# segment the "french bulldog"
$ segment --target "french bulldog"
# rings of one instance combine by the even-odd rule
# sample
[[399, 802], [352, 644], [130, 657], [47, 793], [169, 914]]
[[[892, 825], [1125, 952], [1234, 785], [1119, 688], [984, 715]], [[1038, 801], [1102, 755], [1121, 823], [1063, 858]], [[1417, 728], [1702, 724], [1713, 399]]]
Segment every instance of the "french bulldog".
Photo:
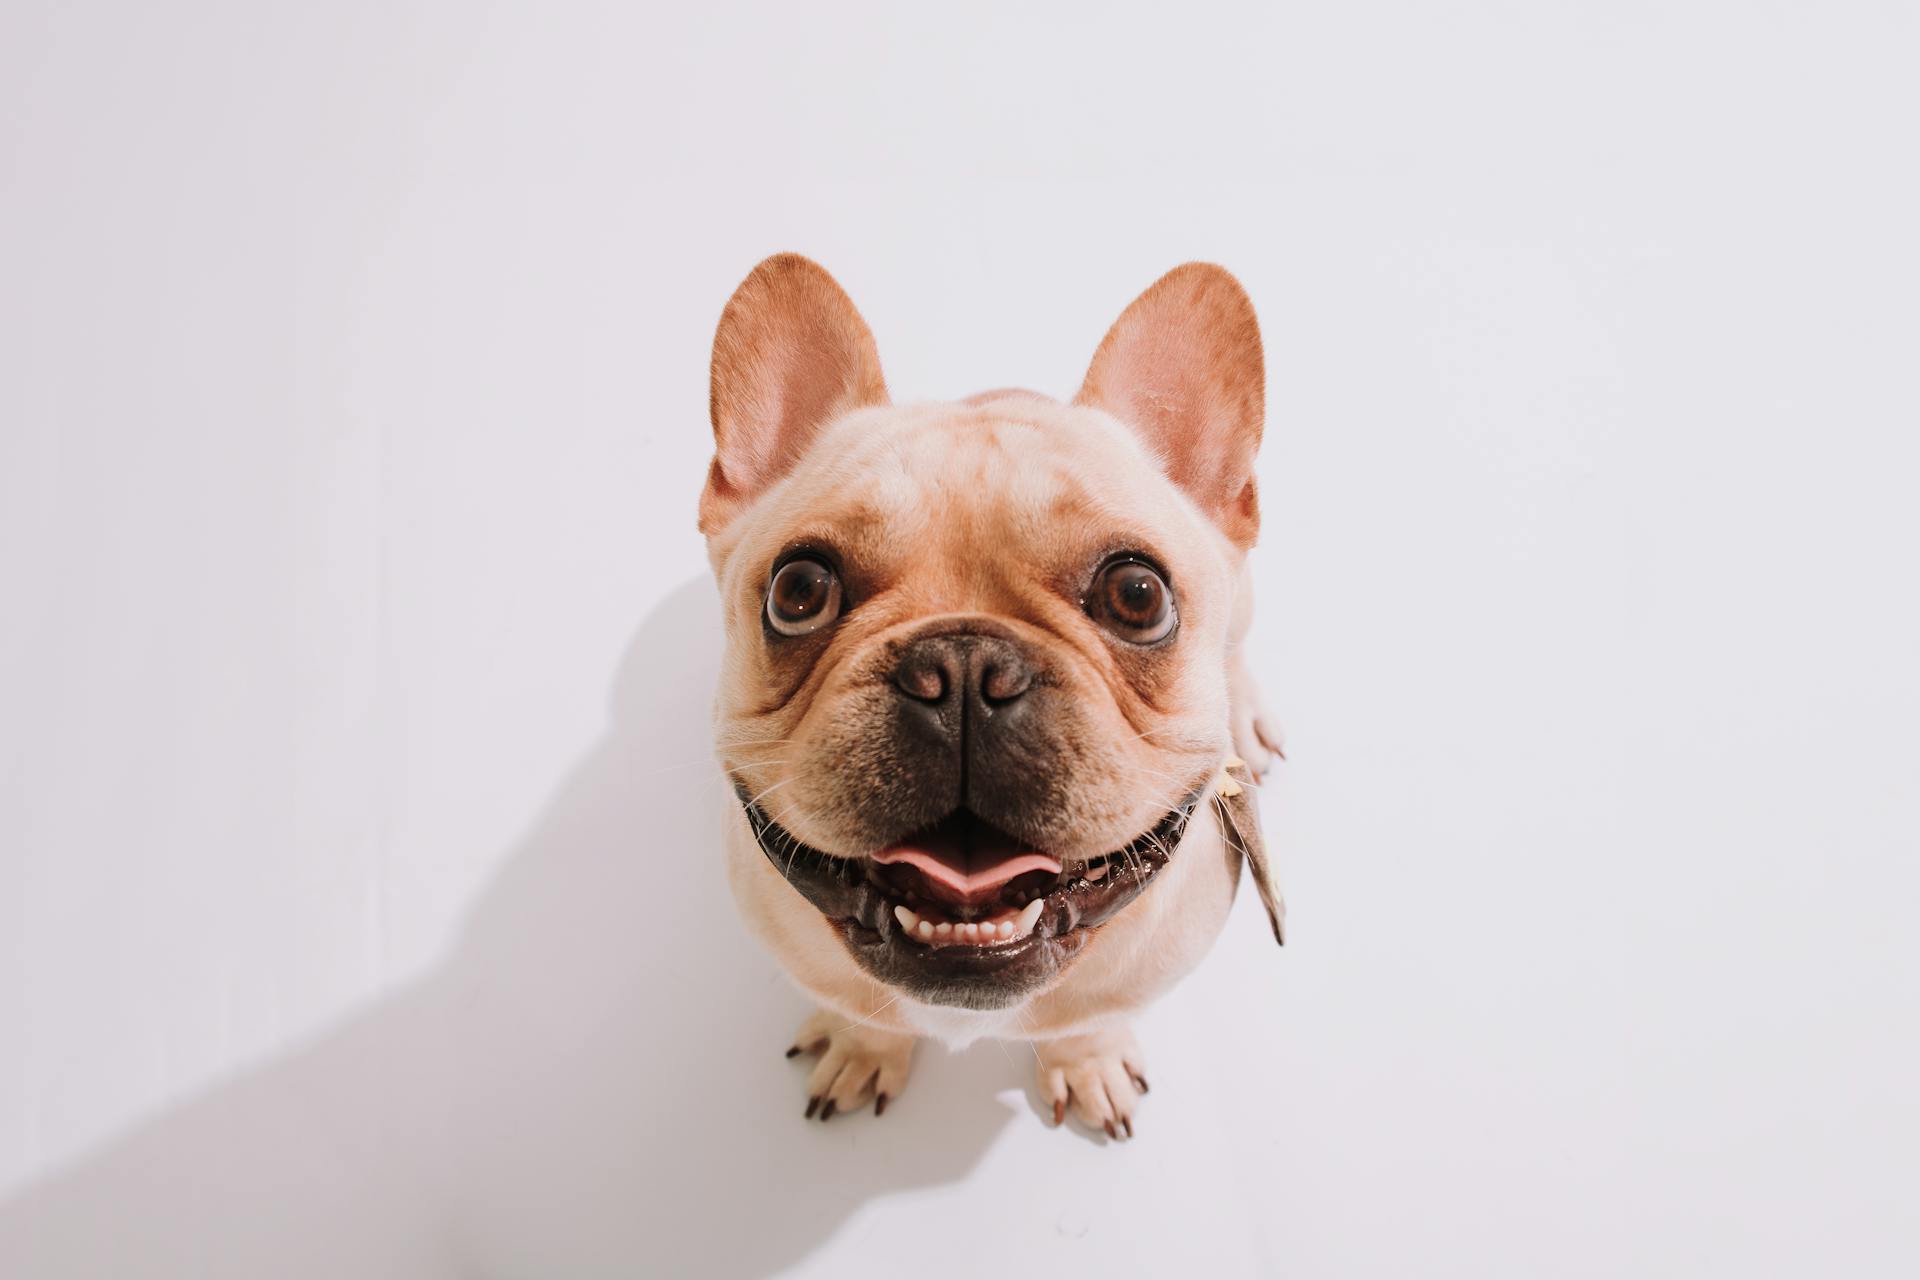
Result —
[[1148, 1080], [1127, 1020], [1198, 963], [1225, 921], [1244, 861], [1280, 939], [1283, 912], [1248, 791], [1283, 753], [1241, 649], [1252, 612], [1246, 558], [1260, 526], [1254, 467], [1264, 422], [1264, 356], [1252, 304], [1228, 271], [1198, 262], [1174, 269], [1129, 305], [1102, 341], [1072, 402], [1006, 389], [951, 403], [892, 403], [870, 329], [835, 279], [810, 259], [785, 253], [757, 265], [725, 306], [714, 341], [709, 398], [715, 450], [698, 509], [723, 607], [726, 640], [715, 712], [717, 758], [731, 786], [726, 845], [730, 885], [749, 927], [818, 1005], [787, 1054], [814, 1053], [804, 1115], [824, 1120], [872, 1102], [877, 1115], [905, 1088], [916, 1038], [1030, 1040], [1051, 1117], [1129, 1137]]

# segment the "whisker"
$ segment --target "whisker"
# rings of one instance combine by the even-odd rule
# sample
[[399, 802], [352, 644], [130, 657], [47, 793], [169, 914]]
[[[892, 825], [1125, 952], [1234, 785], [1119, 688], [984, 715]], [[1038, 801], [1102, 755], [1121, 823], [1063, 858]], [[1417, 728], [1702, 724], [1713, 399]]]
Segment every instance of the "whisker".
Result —
[[[774, 759], [749, 761], [747, 765], [754, 768], [760, 768], [775, 767], [789, 763], [788, 758], [778, 758]], [[738, 774], [741, 770], [737, 768], [729, 768], [724, 771], [730, 776]]]
[[[1039, 1055], [1033, 1037], [1029, 1034], [1024, 1041], [1028, 1046], [1034, 1058], [1037, 1067], [1044, 1073], [1045, 1064]], [[1014, 1010], [1017, 1021], [1024, 1031], [1031, 1032], [1032, 1028], [1027, 1019], [1025, 1010], [1016, 1005]]]
[[756, 807], [762, 799], [774, 791], [801, 779], [802, 775], [797, 773], [767, 787], [745, 802], [748, 807]]
[[893, 997], [864, 1017], [839, 1029], [842, 1032], [866, 1025], [875, 1017], [899, 1001], [904, 993], [896, 993]]
[[717, 741], [745, 743], [763, 743], [793, 741], [792, 737], [778, 737], [774, 738], [750, 736], [743, 731], [731, 731], [722, 729], [716, 731], [715, 736]]
[[799, 807], [796, 801], [782, 810], [778, 816], [768, 816], [768, 825], [776, 826], [787, 847], [787, 859], [783, 874], [790, 875], [797, 856], [806, 847], [791, 832], [787, 827], [785, 819]]
[[716, 761], [710, 757], [703, 757], [698, 759], [690, 760], [645, 771], [632, 775], [635, 779], [652, 777], [669, 772], [706, 765], [711, 766], [724, 773]]

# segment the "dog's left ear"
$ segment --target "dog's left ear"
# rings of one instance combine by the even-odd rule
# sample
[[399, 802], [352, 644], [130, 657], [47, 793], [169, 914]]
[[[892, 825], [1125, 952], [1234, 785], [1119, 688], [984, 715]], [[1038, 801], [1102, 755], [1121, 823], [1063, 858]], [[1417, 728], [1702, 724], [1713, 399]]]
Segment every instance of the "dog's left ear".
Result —
[[1075, 402], [1104, 409], [1136, 429], [1160, 457], [1168, 474], [1242, 550], [1256, 541], [1260, 521], [1253, 467], [1264, 423], [1264, 360], [1256, 316], [1246, 292], [1229, 272], [1211, 263], [1188, 263], [1164, 275], [1128, 307], [1100, 344]]

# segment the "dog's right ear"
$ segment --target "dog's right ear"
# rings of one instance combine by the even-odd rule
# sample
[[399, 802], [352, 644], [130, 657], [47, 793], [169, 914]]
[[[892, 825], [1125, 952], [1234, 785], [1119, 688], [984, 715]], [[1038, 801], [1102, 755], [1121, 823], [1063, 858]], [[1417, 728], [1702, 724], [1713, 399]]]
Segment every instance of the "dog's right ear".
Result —
[[887, 403], [888, 397], [873, 337], [849, 297], [821, 266], [799, 254], [780, 254], [762, 261], [736, 290], [722, 314], [714, 340], [709, 403], [716, 449], [699, 508], [699, 529], [711, 537], [791, 468], [826, 423], [854, 408]]

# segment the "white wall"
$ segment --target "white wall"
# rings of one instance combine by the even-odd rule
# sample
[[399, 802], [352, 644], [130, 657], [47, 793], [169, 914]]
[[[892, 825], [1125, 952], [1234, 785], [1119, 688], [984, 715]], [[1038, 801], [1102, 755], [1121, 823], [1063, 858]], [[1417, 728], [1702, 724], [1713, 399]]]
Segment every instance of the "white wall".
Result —
[[[0, 23], [0, 1275], [974, 1275], [1016, 1265], [1075, 1275], [1516, 1276], [1903, 1274], [1914, 1256], [1916, 787], [1916, 320], [1915, 12], [1895, 5], [964, 7], [50, 4], [13, 0]], [[1108, 321], [1161, 270], [1195, 256], [1229, 264], [1259, 304], [1272, 364], [1257, 646], [1295, 758], [1264, 804], [1292, 906], [1290, 946], [1273, 952], [1249, 897], [1207, 967], [1145, 1021], [1154, 1086], [1136, 1143], [1114, 1149], [1040, 1124], [1023, 1046], [924, 1051], [910, 1092], [885, 1116], [803, 1125], [799, 1074], [779, 1054], [804, 1008], [734, 923], [719, 883], [703, 722], [715, 640], [693, 503], [706, 459], [706, 346], [725, 295], [760, 255], [793, 247], [826, 262], [866, 311], [896, 394], [939, 398], [1006, 383], [1070, 392]]]

